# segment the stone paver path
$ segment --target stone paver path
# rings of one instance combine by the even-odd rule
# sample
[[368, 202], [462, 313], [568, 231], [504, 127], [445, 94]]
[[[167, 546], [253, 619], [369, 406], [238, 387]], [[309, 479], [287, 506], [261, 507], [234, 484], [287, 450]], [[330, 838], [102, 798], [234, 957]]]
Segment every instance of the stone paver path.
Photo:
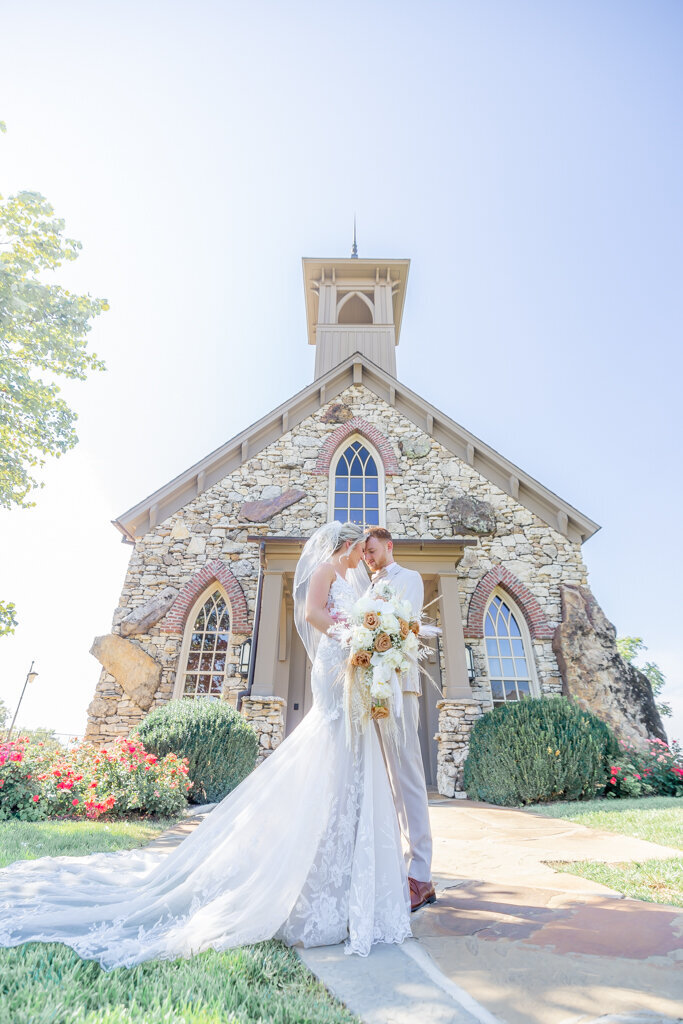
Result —
[[[672, 1024], [683, 1024], [683, 908], [625, 899], [601, 884], [552, 870], [545, 861], [577, 860], [632, 861], [681, 856], [681, 851], [525, 811], [438, 797], [429, 800], [434, 842], [434, 877], [439, 901], [413, 915], [414, 939], [400, 947], [377, 947], [367, 959], [345, 955], [341, 946], [298, 951], [305, 963], [343, 1001], [368, 1024]], [[175, 845], [201, 818], [186, 821], [154, 842]]]

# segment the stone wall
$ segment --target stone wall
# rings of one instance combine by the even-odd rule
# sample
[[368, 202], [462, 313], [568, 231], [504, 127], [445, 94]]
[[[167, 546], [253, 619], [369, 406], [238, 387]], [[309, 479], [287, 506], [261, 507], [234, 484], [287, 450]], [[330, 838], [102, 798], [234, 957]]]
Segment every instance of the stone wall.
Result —
[[[396, 537], [447, 538], [459, 534], [460, 525], [453, 518], [450, 503], [467, 495], [489, 505], [495, 518], [495, 533], [481, 534], [476, 548], [468, 548], [459, 568], [463, 621], [467, 618], [469, 600], [482, 576], [501, 563], [530, 590], [553, 628], [561, 621], [560, 582], [584, 586], [588, 580], [580, 548], [544, 522], [360, 384], [354, 386], [196, 498], [135, 543], [111, 631], [121, 636], [123, 620], [170, 586], [179, 591], [209, 560], [222, 560], [238, 580], [246, 598], [249, 622], [253, 622], [258, 566], [258, 546], [247, 541], [248, 534], [263, 533], [307, 536], [328, 518], [328, 478], [317, 462], [322, 448], [340, 424], [354, 419], [367, 422], [386, 438], [395, 458], [386, 460], [390, 471], [385, 477], [386, 524]], [[128, 730], [145, 713], [133, 703], [110, 672], [103, 669], [89, 713], [87, 737], [104, 741]], [[160, 682], [151, 707], [168, 701], [173, 695], [182, 635], [164, 632], [159, 622], [128, 638], [160, 665]], [[541, 693], [558, 693], [562, 684], [550, 640], [534, 641], [535, 666]], [[242, 520], [245, 503], [275, 500], [286, 491], [304, 494], [260, 524]], [[476, 672], [472, 695], [486, 705], [490, 698], [483, 641], [473, 640]], [[229, 660], [236, 665], [243, 635], [233, 636]], [[234, 677], [228, 679], [228, 688], [234, 688]]]
[[253, 696], [243, 698], [242, 707], [242, 712], [256, 732], [259, 740], [259, 750], [256, 763], [258, 765], [276, 749], [284, 738], [284, 712], [286, 703], [281, 697], [263, 697]]
[[439, 712], [439, 731], [437, 735], [437, 789], [441, 795], [454, 798], [467, 798], [463, 785], [463, 770], [468, 751], [470, 733], [477, 720], [488, 708], [476, 700], [450, 700], [446, 699], [438, 702], [436, 706]]

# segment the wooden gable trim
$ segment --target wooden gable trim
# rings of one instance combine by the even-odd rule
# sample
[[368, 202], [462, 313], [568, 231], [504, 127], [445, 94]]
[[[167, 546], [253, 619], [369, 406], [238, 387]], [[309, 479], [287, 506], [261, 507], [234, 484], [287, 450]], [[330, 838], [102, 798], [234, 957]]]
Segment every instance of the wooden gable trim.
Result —
[[573, 507], [493, 449], [362, 355], [357, 352], [323, 376], [113, 521], [125, 540], [133, 542], [164, 520], [282, 436], [286, 424], [289, 431], [355, 383], [360, 383], [452, 453], [574, 543], [582, 543], [600, 529], [599, 525]]

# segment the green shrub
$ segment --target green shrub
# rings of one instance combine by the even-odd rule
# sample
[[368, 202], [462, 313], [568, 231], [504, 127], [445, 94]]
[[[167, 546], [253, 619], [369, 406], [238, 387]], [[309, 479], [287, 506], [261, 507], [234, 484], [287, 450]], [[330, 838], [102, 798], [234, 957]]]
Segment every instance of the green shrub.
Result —
[[472, 730], [468, 756], [464, 768], [464, 787], [471, 798], [507, 806], [559, 800], [591, 799], [606, 786], [608, 760], [618, 755], [618, 744], [610, 728], [594, 714], [581, 710], [577, 704], [564, 697], [528, 698], [501, 706], [482, 716]]
[[238, 711], [225, 701], [196, 698], [173, 700], [151, 711], [135, 730], [148, 750], [160, 757], [171, 751], [187, 759], [189, 779], [193, 782], [188, 798], [195, 804], [219, 801], [240, 783], [254, 768], [258, 747], [258, 740], [255, 732]]

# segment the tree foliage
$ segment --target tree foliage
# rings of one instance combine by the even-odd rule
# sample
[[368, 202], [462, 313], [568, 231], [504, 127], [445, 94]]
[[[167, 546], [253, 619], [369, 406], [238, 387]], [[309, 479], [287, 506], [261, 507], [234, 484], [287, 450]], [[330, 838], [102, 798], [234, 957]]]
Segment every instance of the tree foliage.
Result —
[[26, 499], [31, 490], [42, 485], [32, 473], [44, 465], [46, 456], [59, 456], [78, 442], [74, 426], [77, 415], [60, 396], [60, 389], [54, 378], [85, 379], [88, 371], [105, 369], [101, 360], [86, 348], [92, 319], [108, 308], [106, 301], [69, 292], [56, 282], [43, 279], [65, 262], [76, 260], [81, 244], [64, 236], [64, 221], [56, 216], [50, 203], [39, 193], [24, 191], [0, 200], [0, 507], [28, 507], [36, 503]]
[[0, 600], [0, 636], [13, 633], [18, 623], [15, 614], [15, 606], [13, 602], [4, 601]]
[[[94, 318], [109, 307], [105, 300], [70, 293], [51, 277], [62, 264], [77, 259], [82, 244], [64, 236], [64, 221], [56, 216], [49, 202], [38, 192], [22, 191], [7, 198], [0, 195], [0, 508], [31, 507], [36, 503], [27, 499], [32, 489], [44, 486], [34, 474], [44, 465], [47, 456], [59, 456], [76, 445], [78, 439], [74, 426], [77, 416], [61, 396], [57, 378], [84, 379], [89, 371], [105, 369], [102, 361], [87, 349], [87, 336]], [[14, 603], [0, 600], [0, 636], [13, 633], [17, 625]], [[0, 120], [0, 133], [6, 132], [6, 124]]]
[[[619, 653], [624, 660], [630, 663], [634, 662], [636, 657], [642, 652], [648, 649], [641, 637], [618, 637], [616, 642]], [[648, 661], [642, 666], [638, 665], [634, 666], [647, 677], [655, 697], [659, 696], [666, 682], [665, 676], [661, 669], [656, 663]], [[672, 715], [671, 705], [666, 702], [661, 702], [656, 705], [661, 717], [668, 717]]]

